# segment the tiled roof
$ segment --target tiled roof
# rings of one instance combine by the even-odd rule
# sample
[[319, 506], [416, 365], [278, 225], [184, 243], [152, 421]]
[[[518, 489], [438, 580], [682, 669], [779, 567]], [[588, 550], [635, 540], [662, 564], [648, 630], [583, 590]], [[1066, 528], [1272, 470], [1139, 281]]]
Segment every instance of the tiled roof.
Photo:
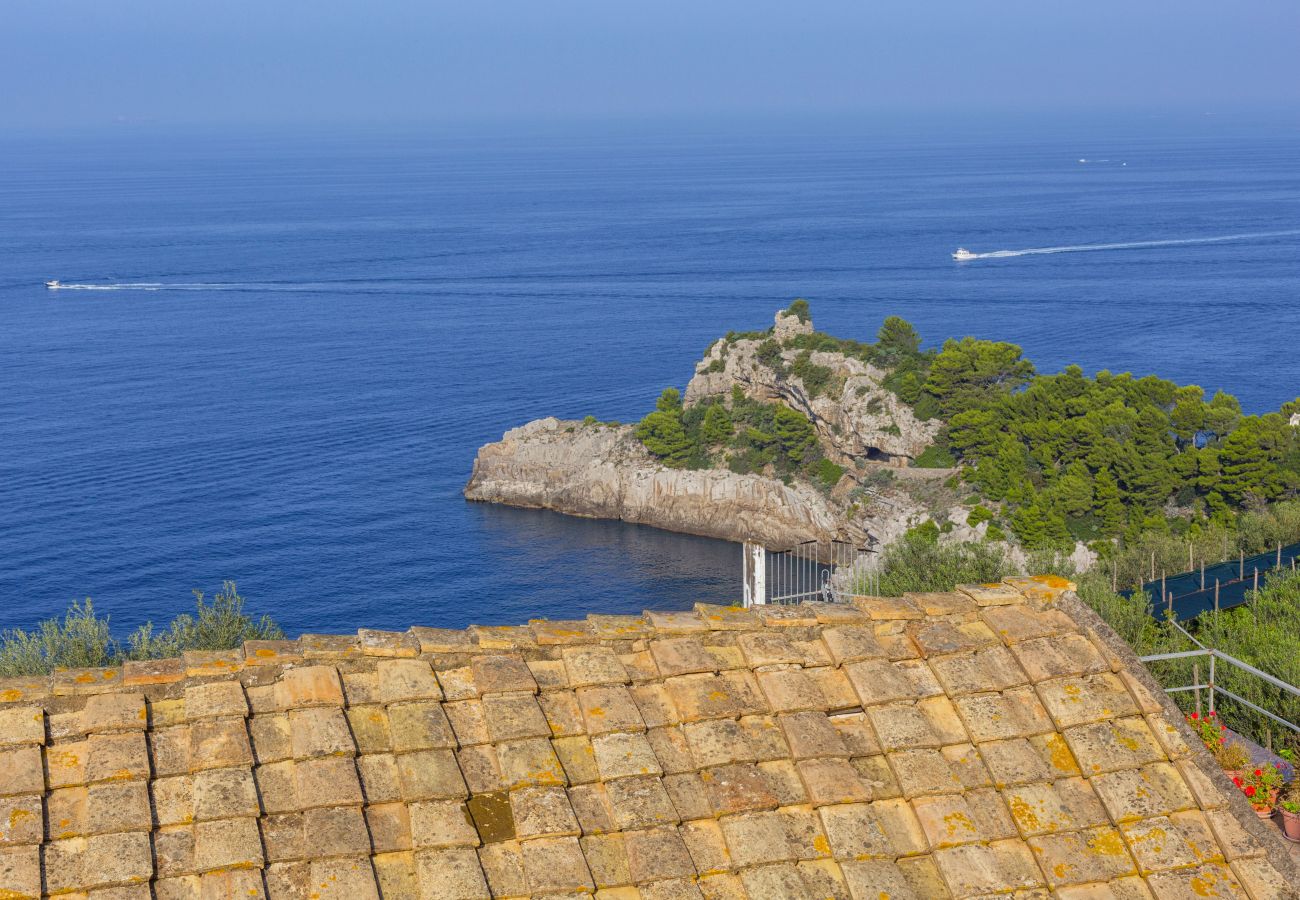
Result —
[[1278, 839], [1263, 828], [1126, 648], [1058, 579], [1016, 579], [944, 593], [750, 610], [717, 607], [457, 631], [428, 628], [249, 644], [242, 650], [0, 682], [0, 898], [389, 900], [534, 896], [623, 898], [926, 898], [986, 896], [1086, 898], [1286, 897], [1298, 877]]

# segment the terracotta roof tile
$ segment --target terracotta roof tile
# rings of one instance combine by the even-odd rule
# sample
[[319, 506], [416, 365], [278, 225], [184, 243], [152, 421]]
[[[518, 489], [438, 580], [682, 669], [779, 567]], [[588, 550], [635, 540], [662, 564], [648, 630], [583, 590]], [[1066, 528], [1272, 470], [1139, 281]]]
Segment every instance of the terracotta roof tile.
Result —
[[181, 900], [269, 895], [345, 900], [509, 896], [628, 898], [905, 897], [1092, 897], [1281, 896], [1296, 877], [1136, 663], [1057, 580], [1030, 580], [894, 599], [858, 598], [852, 606], [724, 607], [453, 630], [430, 628], [249, 643], [241, 650], [0, 683], [0, 897]]

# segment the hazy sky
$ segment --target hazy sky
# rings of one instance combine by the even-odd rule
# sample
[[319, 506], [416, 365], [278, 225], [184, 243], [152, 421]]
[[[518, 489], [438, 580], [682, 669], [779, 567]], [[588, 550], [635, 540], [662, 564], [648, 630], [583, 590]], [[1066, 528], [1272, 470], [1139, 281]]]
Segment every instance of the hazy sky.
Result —
[[871, 111], [876, 110], [1170, 108], [1192, 111], [1295, 109], [1300, 102], [1300, 2], [1296, 0], [1080, 0], [895, 0], [657, 0], [635, 3], [616, 0], [261, 0], [2, 0], [0, 9], [0, 127], [80, 126], [122, 120], [167, 123], [436, 121], [441, 120]]

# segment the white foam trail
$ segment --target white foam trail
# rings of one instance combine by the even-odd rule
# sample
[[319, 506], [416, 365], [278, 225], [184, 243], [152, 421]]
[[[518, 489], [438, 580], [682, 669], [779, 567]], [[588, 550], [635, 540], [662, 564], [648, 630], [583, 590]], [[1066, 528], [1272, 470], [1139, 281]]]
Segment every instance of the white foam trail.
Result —
[[1207, 244], [1300, 235], [1300, 229], [1260, 233], [1247, 233], [1212, 237], [1166, 240], [1143, 241], [1105, 244], [1078, 245], [1012, 250], [1002, 250], [973, 254], [974, 259], [991, 259], [1062, 253], [1151, 248], [1173, 246]]
[[199, 283], [130, 282], [132, 283], [61, 283], [50, 290], [103, 291], [295, 291], [328, 289], [331, 285], [323, 283]]
[[50, 289], [53, 290], [110, 291], [129, 291], [186, 290], [219, 289], [239, 286], [218, 284], [180, 283], [138, 282], [131, 283], [82, 284], [78, 283], [62, 283]]

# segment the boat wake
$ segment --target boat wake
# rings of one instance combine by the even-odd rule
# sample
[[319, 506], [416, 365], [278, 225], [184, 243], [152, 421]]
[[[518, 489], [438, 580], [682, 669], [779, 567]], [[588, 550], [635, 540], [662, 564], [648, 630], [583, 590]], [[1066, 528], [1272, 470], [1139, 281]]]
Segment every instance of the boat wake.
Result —
[[1034, 255], [1115, 250], [1141, 249], [1174, 246], [1221, 243], [1300, 235], [1300, 229], [1282, 231], [1236, 234], [1222, 236], [1182, 239], [1143, 241], [1101, 244], [1077, 245], [1011, 250], [1002, 250], [970, 254], [962, 257], [963, 260], [976, 259], [998, 259]]
[[46, 284], [50, 290], [95, 291], [256, 291], [260, 292], [281, 291], [307, 291], [328, 289], [339, 285], [318, 283], [211, 283], [143, 282], [97, 283], [66, 283], [59, 282]]

